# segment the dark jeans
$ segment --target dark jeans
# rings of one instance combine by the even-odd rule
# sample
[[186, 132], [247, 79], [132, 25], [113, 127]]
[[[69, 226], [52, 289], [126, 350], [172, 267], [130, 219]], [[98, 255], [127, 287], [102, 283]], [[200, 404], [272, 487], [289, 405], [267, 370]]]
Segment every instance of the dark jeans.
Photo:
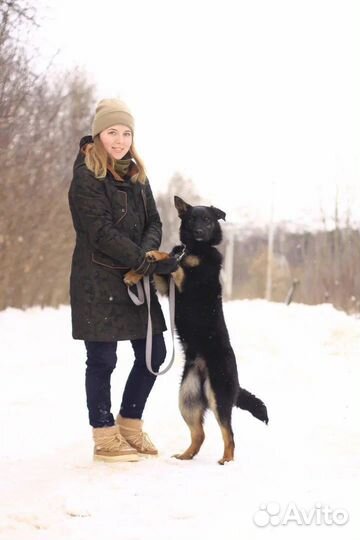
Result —
[[[87, 352], [87, 364], [85, 381], [86, 387], [87, 404], [89, 413], [89, 422], [92, 427], [114, 426], [114, 418], [111, 412], [111, 388], [110, 379], [117, 362], [117, 342], [99, 342], [85, 341]], [[141, 418], [148, 397], [154, 384], [156, 377], [148, 371], [145, 361], [145, 339], [131, 340], [135, 356], [135, 360], [125, 386], [120, 411], [122, 417], [137, 419]], [[152, 352], [152, 370], [158, 371], [166, 356], [166, 349], [163, 334], [153, 335]]]

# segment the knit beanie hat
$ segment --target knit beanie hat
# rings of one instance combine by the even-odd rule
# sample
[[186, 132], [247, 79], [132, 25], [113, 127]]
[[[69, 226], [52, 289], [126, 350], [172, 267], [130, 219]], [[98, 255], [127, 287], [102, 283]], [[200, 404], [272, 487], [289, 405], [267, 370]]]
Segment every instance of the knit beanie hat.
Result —
[[111, 126], [118, 124], [124, 125], [130, 128], [133, 133], [134, 131], [134, 119], [130, 111], [125, 103], [118, 99], [102, 99], [97, 105], [95, 115], [92, 126], [92, 136], [93, 138], [101, 132]]

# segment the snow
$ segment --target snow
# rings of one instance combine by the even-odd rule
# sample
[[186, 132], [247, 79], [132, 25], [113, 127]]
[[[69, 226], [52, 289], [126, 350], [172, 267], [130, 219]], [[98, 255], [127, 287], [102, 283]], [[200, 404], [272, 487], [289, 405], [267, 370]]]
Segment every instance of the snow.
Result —
[[[84, 384], [84, 345], [71, 339], [69, 307], [20, 310], [8, 309], [0, 313], [0, 418], [1, 422], [0, 469], [0, 540], [100, 540], [170, 540], [200, 538], [252, 539], [275, 538], [320, 538], [354, 540], [360, 537], [360, 521], [357, 504], [359, 497], [360, 434], [359, 429], [360, 320], [335, 310], [331, 305], [309, 306], [294, 304], [289, 306], [257, 300], [225, 303], [225, 315], [237, 358], [241, 384], [264, 400], [268, 407], [270, 422], [267, 427], [243, 411], [234, 408], [233, 421], [237, 460], [222, 467], [216, 463], [222, 454], [222, 440], [215, 419], [209, 413], [205, 427], [207, 438], [198, 456], [192, 462], [182, 462], [170, 457], [188, 446], [189, 434], [178, 410], [177, 397], [182, 365], [181, 351], [177, 347], [177, 358], [171, 371], [158, 379], [145, 410], [145, 427], [160, 450], [160, 456], [135, 463], [106, 464], [93, 463], [91, 433], [87, 420]], [[343, 525], [314, 520], [309, 524], [284, 521], [284, 512], [290, 504], [309, 516], [323, 508], [344, 509], [349, 517]], [[118, 345], [118, 366], [113, 375], [112, 394], [115, 414], [131, 361], [131, 348], [127, 342]]]

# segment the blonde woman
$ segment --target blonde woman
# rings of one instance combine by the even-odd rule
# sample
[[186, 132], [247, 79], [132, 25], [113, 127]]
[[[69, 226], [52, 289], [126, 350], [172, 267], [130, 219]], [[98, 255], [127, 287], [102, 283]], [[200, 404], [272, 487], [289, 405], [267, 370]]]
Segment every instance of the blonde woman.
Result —
[[[71, 270], [70, 285], [73, 337], [84, 341], [87, 353], [85, 381], [89, 422], [93, 429], [94, 447], [94, 459], [106, 461], [137, 461], [141, 454], [157, 455], [158, 451], [143, 429], [142, 413], [156, 377], [148, 371], [145, 362], [145, 341], [147, 325], [147, 306], [135, 306], [131, 300], [123, 280], [124, 275], [130, 268], [143, 275], [173, 272], [178, 264], [173, 258], [160, 262], [147, 262], [146, 252], [159, 249], [161, 238], [161, 223], [143, 163], [134, 147], [134, 119], [126, 104], [118, 99], [105, 99], [98, 103], [92, 125], [92, 136], [84, 137], [80, 142], [80, 150], [74, 164], [73, 177], [69, 192], [69, 201], [76, 237]], [[117, 341], [130, 340], [134, 351], [134, 363], [126, 383], [119, 412], [115, 419], [111, 411], [110, 379], [117, 362]], [[152, 365], [156, 372], [166, 357], [166, 350], [162, 332], [166, 329], [164, 320], [154, 287], [151, 287], [151, 312], [153, 328]]]

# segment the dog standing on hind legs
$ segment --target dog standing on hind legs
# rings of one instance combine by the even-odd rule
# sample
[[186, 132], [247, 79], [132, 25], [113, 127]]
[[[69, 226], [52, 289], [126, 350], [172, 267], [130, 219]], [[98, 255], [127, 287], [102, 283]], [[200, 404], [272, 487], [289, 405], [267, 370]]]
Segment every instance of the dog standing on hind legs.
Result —
[[[191, 206], [175, 195], [175, 205], [181, 220], [180, 233], [181, 246], [175, 246], [170, 255], [183, 255], [179, 263], [179, 268], [172, 274], [176, 285], [175, 320], [177, 331], [185, 354], [185, 363], [180, 387], [179, 400], [180, 411], [191, 432], [191, 444], [184, 452], [173, 456], [182, 460], [190, 460], [198, 453], [205, 438], [203, 426], [206, 409], [212, 410], [220, 427], [224, 443], [224, 452], [219, 464], [234, 460], [234, 439], [231, 422], [232, 408], [236, 406], [248, 411], [254, 416], [267, 424], [268, 418], [266, 406], [262, 401], [246, 390], [240, 387], [235, 356], [230, 341], [223, 313], [220, 278], [222, 257], [219, 251], [214, 247], [220, 243], [222, 235], [218, 219], [225, 219], [225, 212], [211, 206]], [[159, 291], [164, 293], [168, 284], [166, 276], [155, 276], [156, 282]]]

